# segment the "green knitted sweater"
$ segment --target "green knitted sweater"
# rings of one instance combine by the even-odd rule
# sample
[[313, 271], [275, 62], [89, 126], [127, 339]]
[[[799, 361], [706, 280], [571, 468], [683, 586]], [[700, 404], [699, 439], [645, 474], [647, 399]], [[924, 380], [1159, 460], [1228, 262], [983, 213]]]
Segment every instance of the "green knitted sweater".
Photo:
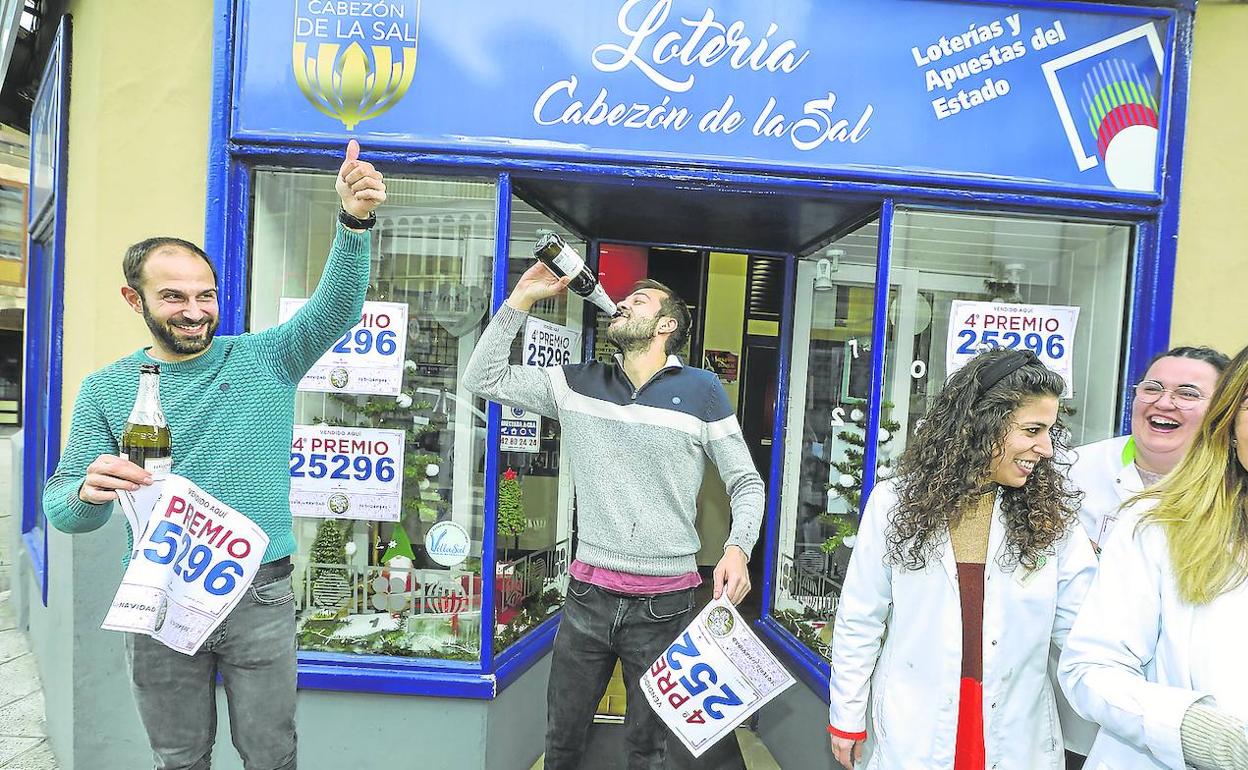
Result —
[[259, 525], [271, 539], [263, 560], [268, 562], [291, 554], [295, 549], [289, 500], [289, 461], [297, 383], [325, 351], [360, 319], [370, 268], [369, 235], [339, 228], [323, 274], [310, 300], [287, 322], [258, 333], [216, 337], [205, 353], [184, 362], [156, 361], [142, 349], [89, 375], [83, 382], [75, 404], [69, 437], [55, 473], [44, 488], [43, 507], [49, 524], [68, 533], [89, 532], [106, 524], [114, 504], [95, 505], [84, 502], [78, 496], [88, 465], [102, 454], [118, 454], [120, 436], [136, 397], [141, 363], [160, 364], [160, 401], [173, 436], [173, 472], [188, 478]]

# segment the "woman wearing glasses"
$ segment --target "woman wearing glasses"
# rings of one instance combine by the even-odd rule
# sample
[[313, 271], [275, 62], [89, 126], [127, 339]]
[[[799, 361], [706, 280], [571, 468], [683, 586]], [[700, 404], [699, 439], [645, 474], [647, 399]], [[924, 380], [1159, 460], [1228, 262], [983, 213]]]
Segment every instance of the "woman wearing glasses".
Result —
[[1092, 578], [1096, 560], [1076, 518], [1076, 496], [1054, 459], [1064, 433], [1057, 412], [1065, 382], [1030, 353], [995, 349], [979, 355], [952, 375], [906, 446], [896, 477], [874, 487], [864, 512], [836, 614], [830, 662], [830, 728], [833, 754], [843, 766], [883, 770], [1058, 770], [1063, 764], [1062, 744], [1045, 656], [1052, 640], [1061, 645]]
[[[1132, 496], [1156, 484], [1182, 460], [1209, 405], [1208, 399], [1230, 358], [1213, 348], [1180, 346], [1154, 357], [1141, 381], [1132, 387], [1132, 433], [1077, 448], [1069, 472], [1072, 483], [1084, 493], [1079, 515], [1084, 528], [1098, 552], [1117, 520], [1120, 506]], [[1059, 692], [1059, 712], [1066, 746], [1068, 770], [1081, 768], [1096, 735], [1096, 726], [1077, 717]], [[1050, 652], [1054, 671], [1057, 663], [1057, 650]]]
[[1078, 711], [1102, 726], [1089, 756], [1088, 768], [1219, 768], [1248, 768], [1248, 667], [1244, 660], [1248, 607], [1248, 347], [1233, 359], [1213, 393], [1189, 451], [1161, 484], [1130, 500], [1103, 554], [1099, 572], [1068, 639], [1059, 668], [1060, 682]]
[[1114, 525], [1118, 508], [1128, 498], [1155, 484], [1175, 467], [1184, 455], [1208, 406], [1208, 399], [1230, 358], [1213, 348], [1181, 346], [1155, 357], [1141, 381], [1132, 388], [1132, 434], [1077, 447], [1070, 470], [1070, 479], [1084, 494], [1079, 517], [1094, 545], [1099, 547]]

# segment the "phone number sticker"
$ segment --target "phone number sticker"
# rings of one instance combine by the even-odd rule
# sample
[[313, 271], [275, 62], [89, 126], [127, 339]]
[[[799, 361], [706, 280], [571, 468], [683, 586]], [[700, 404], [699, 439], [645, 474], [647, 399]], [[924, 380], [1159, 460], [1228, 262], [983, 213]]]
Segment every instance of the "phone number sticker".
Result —
[[500, 432], [500, 450], [510, 452], [538, 453], [540, 449], [541, 419], [540, 415], [520, 408], [507, 406], [503, 410]]
[[[398, 395], [401, 391], [408, 320], [408, 306], [404, 303], [382, 302], [365, 302], [359, 323], [339, 338], [318, 360], [299, 383], [298, 389], [302, 391], [347, 393], [373, 395]], [[280, 320], [289, 320], [306, 303], [307, 299], [281, 298], [280, 303]]]
[[290, 454], [291, 508], [295, 516], [314, 518], [335, 518], [399, 522], [401, 508], [404, 446], [405, 434], [400, 430], [312, 425], [297, 425], [294, 429]]
[[1080, 307], [1071, 306], [1030, 305], [956, 300], [952, 302], [946, 354], [947, 374], [951, 374], [985, 349], [1002, 348], [1032, 351], [1050, 368], [1062, 376], [1066, 384], [1065, 398], [1073, 394], [1073, 349]]

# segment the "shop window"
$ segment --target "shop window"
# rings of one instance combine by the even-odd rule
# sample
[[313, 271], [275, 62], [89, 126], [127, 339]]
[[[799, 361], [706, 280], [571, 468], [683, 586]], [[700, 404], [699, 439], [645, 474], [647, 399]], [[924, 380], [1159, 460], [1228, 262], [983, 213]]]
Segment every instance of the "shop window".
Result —
[[865, 427], [867, 422], [878, 227], [874, 222], [842, 238], [824, 250], [798, 261], [794, 312], [786, 454], [784, 460], [772, 616], [807, 647], [827, 657], [832, 618], [851, 551], [864, 478]]
[[[1071, 432], [1070, 444], [1077, 445], [1114, 436], [1118, 421], [1129, 262], [1133, 228], [1128, 225], [1059, 219], [902, 210], [895, 212], [891, 250], [889, 316], [881, 425], [890, 430], [888, 441], [881, 437], [880, 458], [884, 465], [896, 458], [948, 375], [947, 360], [951, 345], [955, 353], [992, 345], [1028, 348], [1047, 354], [1068, 355], [1072, 392], [1061, 403], [1062, 418]], [[1023, 319], [993, 324], [982, 318], [972, 328], [950, 322], [955, 300], [997, 305], [1053, 308], [1037, 311], [1034, 328]], [[1062, 308], [1078, 308], [1073, 339], [1066, 324], [1072, 314]]]
[[[297, 516], [293, 525], [297, 541], [294, 581], [298, 606], [299, 650], [477, 661], [481, 655], [482, 545], [484, 523], [485, 476], [486, 404], [460, 386], [462, 372], [489, 316], [496, 228], [496, 183], [458, 178], [420, 178], [386, 174], [388, 200], [372, 233], [372, 263], [368, 302], [397, 303], [406, 307], [406, 326], [384, 344], [402, 343], [404, 354], [398, 394], [384, 395], [342, 392], [300, 392], [296, 402], [295, 424], [313, 430], [349, 428], [402, 443], [401, 459], [385, 478], [401, 477], [401, 499], [371, 509], [378, 512], [357, 517], [329, 504]], [[277, 324], [283, 300], [310, 297], [322, 272], [340, 204], [324, 173], [261, 171], [256, 174], [252, 252], [250, 328], [261, 329]], [[467, 558], [449, 559], [432, 544], [443, 532], [469, 540]]]
[[[1069, 365], [1070, 395], [1060, 403], [1072, 446], [1105, 438], [1114, 434], [1120, 402], [1121, 365], [1133, 228], [1126, 224], [898, 209], [893, 216], [883, 358], [883, 389], [878, 405], [870, 403], [872, 312], [879, 288], [874, 285], [879, 223], [871, 223], [798, 264], [787, 435], [802, 437], [786, 451], [772, 616], [813, 652], [827, 658], [837, 600], [854, 541], [863, 490], [891, 476], [907, 440], [947, 378], [949, 359], [993, 345], [1027, 348], [1064, 359]], [[1022, 321], [985, 324], [982, 312], [992, 306], [998, 318], [1018, 312], [1061, 319], [1032, 328]], [[973, 337], [959, 320], [957, 303], [985, 303], [961, 310], [978, 313]], [[868, 437], [866, 427], [872, 408], [879, 409], [879, 432]], [[876, 447], [875, 468], [864, 468], [870, 443]]]
[[[567, 585], [571, 542], [572, 485], [562, 446], [561, 425], [555, 420], [503, 406], [498, 485], [496, 611], [495, 651], [502, 652], [562, 608]], [[536, 366], [556, 361], [571, 363], [582, 362], [584, 302], [566, 295], [539, 302], [530, 310], [531, 323], [544, 322], [553, 335], [529, 341], [523, 329], [513, 345], [512, 364]], [[518, 198], [512, 198], [507, 288], [509, 293], [523, 273], [534, 264], [533, 249], [539, 230], [554, 230], [577, 252], [585, 257], [588, 244]]]

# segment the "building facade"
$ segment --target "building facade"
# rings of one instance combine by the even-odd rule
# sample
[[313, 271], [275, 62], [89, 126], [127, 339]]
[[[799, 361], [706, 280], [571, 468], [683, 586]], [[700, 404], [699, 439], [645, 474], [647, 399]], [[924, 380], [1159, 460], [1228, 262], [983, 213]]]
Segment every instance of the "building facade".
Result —
[[[350, 136], [386, 174], [390, 200], [379, 214], [366, 316], [299, 396], [292, 467], [300, 657], [300, 745], [308, 767], [403, 765], [397, 750], [430, 767], [528, 768], [541, 752], [546, 672], [573, 549], [574, 500], [557, 424], [474, 398], [458, 381], [479, 333], [530, 260], [538, 230], [555, 230], [589, 259], [614, 298], [647, 274], [677, 288], [695, 313], [686, 359], [715, 371], [729, 392], [768, 490], [767, 523], [752, 558], [759, 630], [800, 682], [760, 715], [757, 731], [784, 768], [826, 765], [827, 642], [860, 503], [891, 466], [947, 373], [983, 344], [1031, 348], [1068, 376], [1067, 418], [1080, 442], [1125, 430], [1126, 388], [1169, 341], [1243, 345], [1232, 296], [1237, 277], [1248, 277], [1235, 182], [1248, 168], [1238, 111], [1216, 91], [1248, 28], [1248, 11], [1230, 4], [1037, 2], [1005, 3], [873, 0], [825, 4], [652, 0], [567, 4], [219, 0], [165, 5], [70, 3], [32, 123], [31, 259], [18, 605], [38, 651], [54, 748], [65, 767], [140, 767], [147, 753], [121, 665], [121, 638], [98, 627], [122, 573], [123, 519], [74, 539], [43, 527], [36, 501], [60, 449], [78, 384], [86, 374], [144, 344], [144, 330], [114, 292], [125, 245], [157, 233], [203, 240], [221, 275], [222, 334], [269, 328], [315, 287], [331, 237], [336, 200], [328, 180]], [[535, 310], [548, 333], [526, 336], [517, 363], [607, 356], [599, 316], [578, 301], [555, 300]], [[711, 473], [700, 494], [701, 565], [714, 565], [729, 523], [723, 490]], [[318, 458], [303, 448], [334, 429], [387, 449]], [[235, 768], [224, 719], [217, 764]], [[334, 485], [335, 462], [354, 477]]]

